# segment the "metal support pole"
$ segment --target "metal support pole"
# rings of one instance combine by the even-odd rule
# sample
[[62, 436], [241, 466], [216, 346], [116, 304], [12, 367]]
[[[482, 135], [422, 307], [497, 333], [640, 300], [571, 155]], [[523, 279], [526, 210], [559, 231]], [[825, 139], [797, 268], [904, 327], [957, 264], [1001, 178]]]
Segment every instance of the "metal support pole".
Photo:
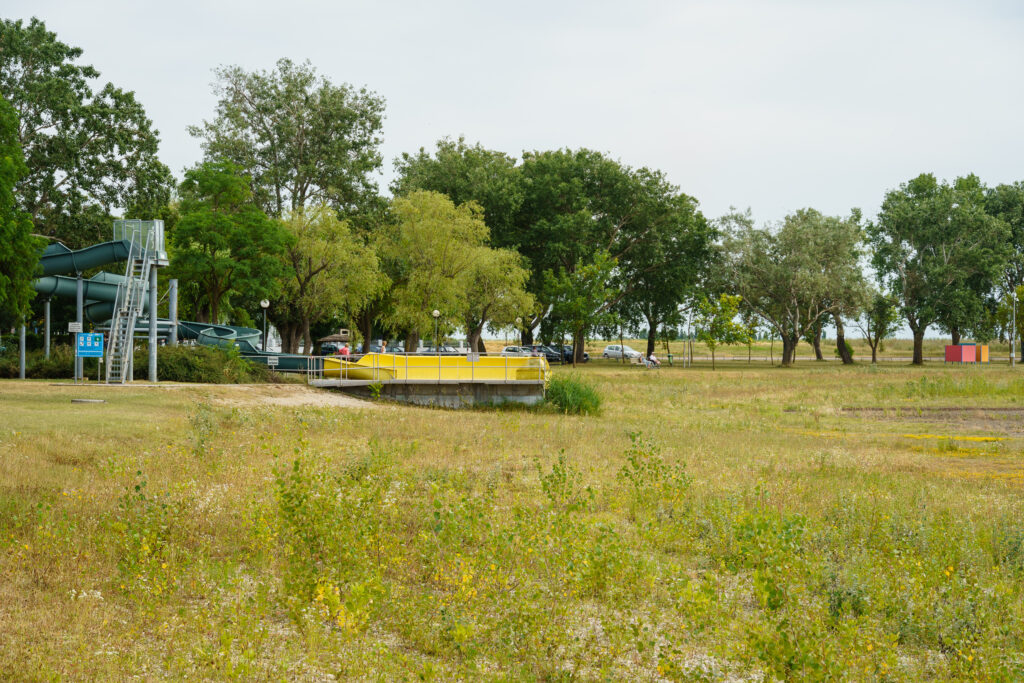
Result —
[[1011, 360], [1011, 368], [1015, 368], [1015, 360], [1016, 352], [1015, 348], [1016, 344], [1016, 308], [1017, 300], [1016, 291], [1013, 292], [1013, 320], [1011, 330], [1010, 356]]
[[267, 351], [267, 310], [265, 307], [263, 310], [263, 324], [262, 351], [265, 352]]
[[25, 379], [26, 375], [26, 357], [25, 350], [26, 338], [25, 340], [26, 330], [24, 322], [19, 326], [19, 379]]
[[176, 346], [178, 342], [178, 279], [169, 279], [169, 292], [168, 296], [169, 304], [169, 318], [171, 323], [170, 336], [169, 342], [172, 346]]
[[[84, 302], [84, 283], [81, 272], [78, 271], [76, 285], [76, 322], [80, 325], [83, 323], [84, 315], [83, 316]], [[75, 381], [83, 377], [82, 369], [83, 367], [83, 362], [82, 358], [78, 357], [76, 352], [74, 367]]]
[[148, 378], [150, 382], [157, 382], [157, 307], [158, 303], [157, 296], [157, 282], [158, 278], [156, 265], [154, 264], [150, 266], [149, 277], [149, 332], [148, 337], [149, 349]]
[[51, 342], [50, 338], [51, 334], [51, 309], [50, 300], [48, 297], [44, 302], [44, 357], [49, 360], [50, 356], [50, 348]]

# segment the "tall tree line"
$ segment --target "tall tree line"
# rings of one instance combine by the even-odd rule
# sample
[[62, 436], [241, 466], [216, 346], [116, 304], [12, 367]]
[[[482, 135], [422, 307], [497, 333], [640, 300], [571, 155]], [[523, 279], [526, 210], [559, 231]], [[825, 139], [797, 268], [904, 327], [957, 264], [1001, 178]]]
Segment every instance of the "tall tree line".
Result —
[[[824, 328], [835, 327], [836, 354], [846, 363], [854, 361], [844, 340], [849, 324], [864, 330], [874, 353], [900, 318], [914, 333], [914, 363], [923, 362], [923, 338], [928, 329], [984, 340], [1009, 337], [1012, 299], [1024, 294], [1024, 182], [988, 188], [973, 174], [947, 182], [923, 173], [887, 193], [877, 218], [866, 221], [856, 209], [841, 217], [801, 208], [777, 224], [757, 226], [748, 211], [707, 220], [696, 201], [654, 168], [632, 168], [594, 149], [527, 150], [519, 157], [450, 137], [394, 160], [396, 175], [387, 197], [378, 188], [385, 100], [369, 89], [331, 82], [310, 64], [281, 59], [267, 72], [228, 66], [215, 69], [217, 104], [212, 116], [189, 129], [201, 142], [204, 156], [177, 185], [156, 154], [160, 137], [132, 92], [99, 81], [99, 71], [81, 62], [82, 50], [63, 43], [38, 20], [0, 22], [0, 142], [2, 146], [0, 304], [8, 318], [26, 315], [34, 260], [41, 245], [29, 233], [60, 240], [74, 248], [107, 239], [113, 214], [167, 220], [172, 274], [182, 280], [183, 314], [211, 322], [253, 323], [265, 297], [286, 350], [312, 349], [319, 333], [340, 325], [357, 328], [362, 338], [399, 337], [412, 349], [437, 329], [446, 334], [460, 328], [478, 350], [484, 333], [515, 327], [524, 343], [572, 340], [579, 360], [585, 339], [599, 330], [643, 331], [651, 354], [659, 336], [696, 312], [704, 338], [715, 329], [739, 339], [760, 328], [783, 340], [782, 364], [793, 364], [800, 340], [810, 341], [819, 359]], [[733, 306], [745, 332], [721, 319]]]

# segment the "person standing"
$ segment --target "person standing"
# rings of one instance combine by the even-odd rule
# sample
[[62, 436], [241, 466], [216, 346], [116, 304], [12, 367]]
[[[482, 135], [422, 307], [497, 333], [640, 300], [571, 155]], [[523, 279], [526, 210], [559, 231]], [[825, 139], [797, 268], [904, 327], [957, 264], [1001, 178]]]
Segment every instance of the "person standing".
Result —
[[383, 354], [387, 352], [387, 340], [382, 340], [382, 341], [380, 349], [380, 353]]

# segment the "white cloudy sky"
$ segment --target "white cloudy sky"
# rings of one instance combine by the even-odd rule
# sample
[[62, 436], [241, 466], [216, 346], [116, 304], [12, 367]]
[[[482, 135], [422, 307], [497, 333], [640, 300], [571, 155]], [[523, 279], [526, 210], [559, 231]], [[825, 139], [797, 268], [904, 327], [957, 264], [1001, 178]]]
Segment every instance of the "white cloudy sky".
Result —
[[104, 79], [136, 92], [162, 134], [162, 158], [177, 174], [200, 158], [199, 146], [184, 129], [213, 115], [212, 68], [232, 63], [250, 69], [270, 69], [278, 58], [308, 59], [331, 80], [369, 87], [387, 99], [382, 187], [386, 187], [394, 156], [457, 135], [517, 155], [525, 150], [584, 146], [604, 151], [630, 164], [661, 168], [713, 218], [733, 205], [752, 208], [758, 220], [776, 220], [802, 206], [840, 214], [857, 205], [873, 216], [886, 190], [925, 170], [946, 178], [973, 171], [990, 184], [1024, 179], [1024, 4], [1014, 1], [756, 0], [679, 2], [579, 0], [569, 2], [521, 0], [515, 2], [323, 0], [161, 1], [6, 0], [0, 13], [6, 18], [40, 17], [64, 42], [84, 48], [84, 60], [100, 70]]

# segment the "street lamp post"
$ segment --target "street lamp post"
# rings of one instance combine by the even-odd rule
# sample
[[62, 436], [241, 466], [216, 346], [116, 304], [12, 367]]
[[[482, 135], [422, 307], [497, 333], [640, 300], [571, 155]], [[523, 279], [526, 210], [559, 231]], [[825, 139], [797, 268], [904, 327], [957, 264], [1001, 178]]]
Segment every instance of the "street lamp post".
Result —
[[260, 305], [263, 310], [263, 351], [267, 352], [267, 310], [270, 304], [269, 300], [265, 299], [261, 299]]
[[434, 309], [431, 314], [434, 319], [434, 349], [435, 353], [439, 353], [438, 346], [438, 320], [441, 314], [439, 310]]

